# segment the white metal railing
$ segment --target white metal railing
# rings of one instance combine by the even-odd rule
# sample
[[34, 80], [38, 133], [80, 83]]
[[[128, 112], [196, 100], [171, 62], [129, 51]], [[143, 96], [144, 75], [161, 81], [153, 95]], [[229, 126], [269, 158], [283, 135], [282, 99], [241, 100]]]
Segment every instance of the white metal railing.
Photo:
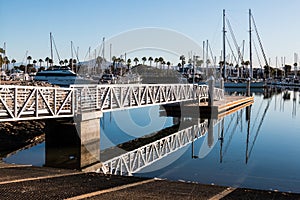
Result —
[[224, 99], [224, 94], [225, 96], [224, 92], [224, 89], [218, 88], [215, 87], [214, 90], [214, 100], [218, 101]]
[[[69, 117], [82, 112], [88, 112], [99, 111], [106, 112], [114, 110], [141, 107], [145, 106], [158, 105], [188, 101], [208, 99], [208, 85], [178, 84], [123, 84], [92, 85], [88, 84], [86, 85], [71, 85], [70, 88], [45, 87], [31, 86], [0, 85], [0, 121], [6, 121], [32, 119]], [[224, 96], [224, 91], [220, 89], [215, 88], [215, 100], [221, 100]]]
[[188, 101], [200, 99], [208, 99], [208, 86], [204, 85], [182, 84], [133, 84], [119, 85], [113, 84], [115, 85], [72, 85], [71, 87], [75, 89], [76, 103], [76, 110], [82, 112], [89, 112], [95, 110], [99, 110], [105, 112], [113, 110], [123, 109], [128, 108], [140, 107], [152, 105], [174, 103], [184, 101]]
[[8, 121], [25, 120], [47, 118], [69, 117], [74, 116], [73, 88], [42, 87], [32, 86], [1, 85], [0, 85], [0, 121]]
[[139, 148], [116, 157], [106, 161], [102, 163], [101, 172], [117, 175], [127, 175], [131, 176], [132, 174], [170, 154], [194, 141], [194, 140], [203, 136], [206, 134], [208, 126], [208, 120], [206, 120], [201, 123], [189, 127], [185, 129], [179, 131], [173, 134], [160, 139], [156, 141], [143, 146]]

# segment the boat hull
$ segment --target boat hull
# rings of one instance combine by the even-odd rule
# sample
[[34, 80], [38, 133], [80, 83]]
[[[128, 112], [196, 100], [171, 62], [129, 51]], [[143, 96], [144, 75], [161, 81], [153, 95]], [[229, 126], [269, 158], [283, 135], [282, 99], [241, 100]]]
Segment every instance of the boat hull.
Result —
[[[247, 88], [247, 82], [237, 82], [239, 83], [233, 82], [224, 82], [224, 87], [227, 88]], [[251, 88], [264, 88], [266, 86], [264, 82], [251, 82], [250, 85]]]

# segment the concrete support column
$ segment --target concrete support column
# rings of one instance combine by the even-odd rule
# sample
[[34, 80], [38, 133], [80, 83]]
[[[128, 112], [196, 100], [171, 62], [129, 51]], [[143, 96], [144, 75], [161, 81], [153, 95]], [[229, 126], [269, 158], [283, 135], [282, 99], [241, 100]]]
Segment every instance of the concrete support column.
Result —
[[213, 76], [211, 76], [208, 81], [209, 91], [208, 90], [209, 95], [208, 106], [213, 106], [214, 100], [214, 92], [215, 84], [215, 80]]
[[101, 112], [92, 112], [90, 113], [83, 113], [74, 118], [75, 120], [76, 127], [80, 140], [80, 151], [81, 155], [80, 162], [80, 168], [83, 168], [96, 163], [100, 162], [100, 117], [101, 119], [103, 113]]
[[92, 112], [90, 113], [84, 113], [80, 114], [73, 118], [49, 119], [46, 123], [45, 133], [46, 133], [46, 158], [45, 164], [46, 166], [63, 168], [80, 169], [90, 166], [96, 163], [100, 162], [100, 119], [102, 116], [102, 112]]

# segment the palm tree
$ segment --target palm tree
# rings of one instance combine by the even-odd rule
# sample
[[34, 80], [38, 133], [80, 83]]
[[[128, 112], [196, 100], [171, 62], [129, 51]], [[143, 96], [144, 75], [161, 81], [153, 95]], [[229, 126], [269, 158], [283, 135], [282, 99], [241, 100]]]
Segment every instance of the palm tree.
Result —
[[164, 69], [164, 65], [167, 63], [163, 60], [161, 63], [162, 67], [162, 69]]
[[111, 71], [114, 71], [115, 69], [115, 65], [117, 61], [117, 57], [115, 56], [113, 56], [112, 59], [113, 62]]
[[14, 59], [12, 59], [11, 63], [13, 63], [13, 69], [16, 62], [16, 60]]
[[294, 73], [297, 77], [297, 62], [296, 62], [293, 64], [294, 68]]
[[62, 60], [59, 61], [60, 66], [62, 66], [64, 63], [64, 61]]
[[131, 61], [131, 59], [128, 59], [127, 62], [128, 71], [130, 69]]
[[33, 57], [29, 56], [27, 57], [28, 63], [29, 65], [30, 63], [30, 62], [32, 58]]
[[40, 58], [38, 62], [40, 63], [40, 69], [43, 62], [42, 58], [41, 60]]
[[53, 65], [53, 61], [54, 60], [50, 59], [48, 61], [50, 65], [51, 68]]
[[120, 70], [121, 68], [120, 74], [122, 77], [123, 73], [123, 69], [122, 71], [123, 67], [123, 63], [126, 61], [122, 58], [119, 58]]
[[146, 57], [142, 57], [143, 65], [145, 65], [145, 63], [147, 60], [147, 58]]
[[159, 60], [158, 58], [155, 58], [154, 61], [156, 64], [156, 69], [157, 67]]
[[[75, 72], [79, 71], [78, 70], [78, 68], [76, 66], [77, 61], [78, 60], [74, 59], [72, 61], [72, 67], [75, 66], [74, 71]], [[72, 70], [73, 70], [73, 69], [72, 68]]]
[[6, 66], [5, 69], [6, 71], [8, 69], [8, 65], [10, 62], [10, 61], [6, 55], [3, 60], [3, 62], [5, 65]]
[[161, 57], [159, 57], [158, 60], [160, 63], [161, 68], [162, 66], [162, 65], [164, 61], [165, 60]]
[[138, 65], [136, 64], [140, 61], [139, 60], [136, 56], [133, 61], [134, 61], [136, 66]]
[[196, 66], [199, 67], [205, 62], [202, 60], [196, 60]]
[[35, 60], [33, 60], [34, 67], [36, 65], [37, 61]]
[[[70, 58], [68, 62], [70, 67], [72, 71], [77, 72], [76, 65], [75, 67], [76, 61], [76, 59], [74, 59]], [[96, 64], [98, 60], [98, 59], [97, 57]]]
[[[185, 56], [183, 55], [180, 56], [181, 64], [182, 69], [184, 68], [185, 60]], [[184, 70], [182, 70], [182, 71], [183, 71]]]
[[178, 63], [177, 65], [179, 70], [181, 67], [181, 63]]
[[68, 60], [66, 58], [64, 61], [65, 67], [68, 63]]
[[48, 56], [47, 58], [46, 56], [45, 61], [47, 64], [47, 69], [48, 67], [50, 58]]
[[150, 63], [150, 68], [152, 65], [153, 57], [152, 59], [151, 55], [148, 59], [148, 60]]
[[169, 61], [166, 63], [168, 67], [168, 71], [171, 63]]

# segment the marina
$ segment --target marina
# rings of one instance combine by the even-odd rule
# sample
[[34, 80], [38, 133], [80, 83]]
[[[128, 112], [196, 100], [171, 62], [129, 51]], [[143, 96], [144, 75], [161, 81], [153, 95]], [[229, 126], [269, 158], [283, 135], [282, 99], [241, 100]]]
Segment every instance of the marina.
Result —
[[253, 0], [238, 4], [232, 0], [217, 3], [212, 1], [187, 3], [179, 0], [158, 2], [148, 1], [138, 3], [110, 1], [100, 3], [95, 0], [84, 2], [45, 1], [37, 2], [30, 0], [24, 2], [18, 1], [1, 3], [0, 73], [0, 199], [199, 199], [211, 200], [226, 199], [300, 199], [300, 162], [299, 158], [300, 124], [300, 77], [298, 52], [300, 44], [297, 36], [300, 2], [283, 3]]
[[[167, 157], [143, 169], [133, 176], [158, 177], [170, 180], [182, 180], [209, 184], [226, 185], [251, 188], [255, 189], [274, 190], [299, 193], [298, 183], [299, 179], [297, 167], [299, 164], [297, 160], [285, 155], [296, 155], [298, 150], [297, 146], [298, 134], [297, 135], [299, 116], [296, 111], [299, 111], [299, 91], [290, 91], [292, 99], [286, 100], [283, 99], [283, 91], [274, 89], [270, 95], [267, 91], [264, 93], [254, 93], [254, 102], [248, 107], [246, 103], [243, 108], [219, 117], [220, 122], [214, 125], [213, 140], [210, 141], [211, 147], [209, 147], [208, 143], [207, 133], [185, 147], [174, 152]], [[142, 108], [128, 112], [126, 111], [117, 111], [110, 113], [106, 113], [101, 121], [101, 138], [100, 147], [102, 154], [105, 150], [114, 146], [151, 133], [159, 127], [170, 127], [176, 120], [169, 117], [163, 116], [157, 112], [151, 114], [151, 119], [161, 123], [155, 124], [151, 123], [152, 129], [146, 132], [143, 131], [143, 126], [150, 123], [149, 119], [139, 117], [149, 115], [153, 109], [158, 111], [159, 107], [155, 108]], [[45, 157], [45, 145], [43, 142], [41, 145], [25, 150], [5, 159], [6, 162], [27, 164], [31, 164], [30, 160], [33, 159], [36, 166], [43, 166]], [[294, 127], [290, 133], [284, 136], [286, 140], [282, 140], [282, 133], [285, 126], [280, 126], [277, 115], [287, 119], [286, 125]], [[132, 128], [136, 130], [132, 132], [125, 131], [129, 121], [120, 121], [121, 116], [129, 116], [133, 121]], [[277, 147], [285, 144], [289, 142], [289, 148], [282, 149]], [[219, 179], [204, 172], [210, 169], [210, 174], [218, 174]], [[284, 169], [279, 163], [289, 163]], [[242, 181], [237, 177], [245, 177]], [[99, 159], [107, 157], [103, 155]], [[65, 155], [72, 155], [70, 152]], [[232, 169], [236, 175], [234, 177]], [[278, 124], [272, 126], [269, 124]]]

